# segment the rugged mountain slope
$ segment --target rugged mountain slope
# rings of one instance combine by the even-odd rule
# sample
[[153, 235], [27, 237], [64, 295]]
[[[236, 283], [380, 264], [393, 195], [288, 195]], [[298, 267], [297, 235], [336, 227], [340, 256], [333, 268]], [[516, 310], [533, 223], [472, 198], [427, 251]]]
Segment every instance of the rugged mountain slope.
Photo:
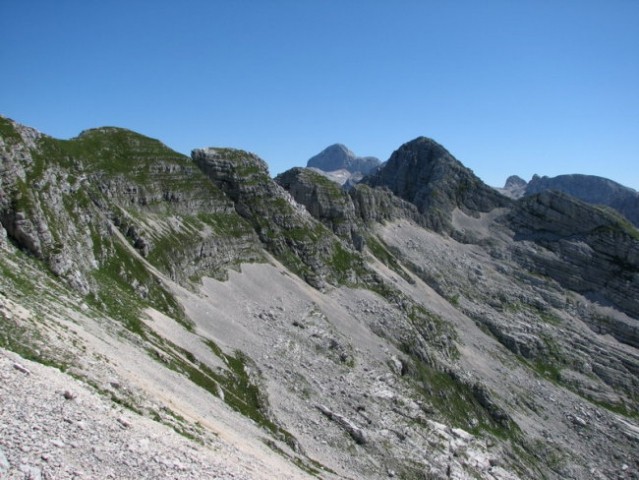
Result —
[[[517, 233], [516, 240], [531, 240], [553, 253], [556, 257], [535, 253], [524, 258], [535, 262], [533, 269], [541, 274], [549, 276], [572, 290], [582, 293], [604, 303], [613, 305], [620, 310], [634, 317], [639, 317], [639, 232], [619, 215], [602, 208], [595, 208], [567, 195], [551, 191], [523, 199], [512, 212], [509, 218]], [[622, 335], [621, 339], [639, 347], [638, 338], [633, 335]]]
[[194, 150], [191, 159], [172, 152], [159, 142], [121, 129], [96, 129], [68, 141], [56, 140], [1, 118], [0, 223], [0, 379], [0, 475], [73, 478], [80, 470], [95, 477], [238, 478], [632, 478], [638, 473], [639, 357], [636, 343], [637, 231], [609, 212], [560, 196], [537, 196], [515, 203], [494, 193], [437, 144], [422, 138], [402, 146], [373, 179], [346, 192], [309, 169], [294, 169], [272, 180], [262, 160], [243, 151], [215, 148]]
[[361, 248], [362, 240], [358, 228], [355, 208], [347, 193], [334, 182], [310, 169], [294, 168], [277, 176], [274, 180], [291, 194], [298, 203], [304, 206], [313, 217], [319, 220], [336, 234]]
[[614, 209], [635, 225], [639, 227], [639, 193], [632, 189], [605, 178], [591, 175], [572, 174], [552, 177], [534, 175], [528, 183], [519, 178], [519, 182], [508, 179], [503, 191], [516, 198], [533, 195], [552, 190], [564, 193], [591, 204], [608, 206]]
[[508, 206], [511, 201], [486, 185], [439, 144], [425, 137], [420, 137], [403, 145], [393, 153], [384, 166], [362, 181], [368, 185], [386, 187], [399, 197], [414, 204], [426, 220], [428, 226], [440, 231], [451, 231], [451, 214], [453, 210], [460, 209], [466, 213], [486, 212], [498, 207]]

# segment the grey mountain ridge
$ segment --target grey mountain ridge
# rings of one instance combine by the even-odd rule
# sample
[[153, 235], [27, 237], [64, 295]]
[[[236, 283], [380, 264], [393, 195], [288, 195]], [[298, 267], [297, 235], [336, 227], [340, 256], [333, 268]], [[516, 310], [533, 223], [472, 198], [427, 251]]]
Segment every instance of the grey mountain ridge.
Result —
[[422, 136], [399, 147], [386, 162], [346, 189], [312, 168], [294, 168], [272, 179], [262, 158], [241, 150], [215, 147], [194, 149], [189, 158], [155, 140], [119, 127], [91, 129], [71, 140], [58, 140], [0, 116], [0, 478], [160, 478], [491, 479], [595, 479], [639, 477], [639, 231], [614, 211], [550, 188], [515, 200], [490, 188], [435, 141]]
[[515, 199], [547, 191], [553, 190], [565, 193], [591, 204], [608, 206], [614, 209], [624, 216], [636, 226], [639, 226], [639, 192], [608, 179], [594, 175], [572, 174], [553, 177], [535, 175], [528, 183], [518, 177], [509, 177], [502, 191]]

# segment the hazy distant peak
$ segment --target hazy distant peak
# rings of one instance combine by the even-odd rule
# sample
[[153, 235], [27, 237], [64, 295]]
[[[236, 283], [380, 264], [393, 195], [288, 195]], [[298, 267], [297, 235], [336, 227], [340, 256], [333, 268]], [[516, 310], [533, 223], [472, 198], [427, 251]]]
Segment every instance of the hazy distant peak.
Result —
[[499, 192], [511, 198], [516, 199], [523, 197], [525, 194], [527, 183], [524, 179], [516, 175], [510, 175], [507, 179], [503, 188], [496, 188]]
[[337, 143], [327, 147], [321, 152], [308, 160], [307, 167], [317, 168], [326, 172], [330, 172], [338, 170], [345, 169], [352, 173], [360, 173], [364, 174], [368, 173], [380, 164], [380, 160], [373, 156], [362, 157], [358, 156], [343, 144]]
[[336, 143], [334, 144], [329, 146], [323, 151], [326, 152], [342, 152], [345, 154], [349, 156], [355, 157], [356, 155], [345, 145], [341, 143]]
[[524, 187], [528, 184], [525, 180], [520, 177], [516, 175], [511, 175], [513, 176], [508, 177], [505, 183], [504, 189], [505, 188], [506, 189], [518, 187]]

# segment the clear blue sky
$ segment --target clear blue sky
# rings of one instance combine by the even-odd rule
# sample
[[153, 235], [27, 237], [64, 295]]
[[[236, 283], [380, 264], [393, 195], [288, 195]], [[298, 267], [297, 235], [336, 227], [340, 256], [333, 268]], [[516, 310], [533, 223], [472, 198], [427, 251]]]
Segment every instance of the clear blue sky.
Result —
[[182, 153], [202, 146], [232, 146], [254, 151], [269, 163], [272, 175], [305, 161], [331, 143], [344, 143], [359, 155], [374, 155], [385, 161], [398, 146], [422, 134], [434, 138], [490, 185], [501, 186], [508, 175], [581, 173], [605, 176], [639, 190], [639, 0], [374, 1], [355, 0], [100, 1], [0, 0], [0, 113], [58, 138], [70, 138], [87, 128], [110, 125], [126, 127], [156, 138]]

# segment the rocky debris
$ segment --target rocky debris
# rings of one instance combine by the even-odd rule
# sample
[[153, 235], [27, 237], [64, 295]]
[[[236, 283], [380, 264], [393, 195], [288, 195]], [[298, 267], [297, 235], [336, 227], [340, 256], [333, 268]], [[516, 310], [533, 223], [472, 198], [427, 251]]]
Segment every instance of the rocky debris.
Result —
[[7, 474], [8, 470], [9, 470], [10, 466], [9, 462], [2, 448], [0, 448], [0, 474], [4, 475]]
[[65, 390], [63, 393], [63, 397], [67, 400], [74, 400], [77, 396], [77, 394], [68, 390]]
[[[0, 349], [0, 475], [5, 480], [18, 479], [139, 478], [165, 478], [188, 479], [216, 478], [230, 480], [237, 480], [269, 477], [267, 470], [256, 473], [249, 461], [240, 460], [239, 453], [212, 437], [207, 440], [207, 445], [198, 444], [163, 425], [129, 411], [124, 412], [106, 399], [94, 393], [75, 380], [54, 369], [35, 364], [30, 365], [33, 374], [27, 377], [10, 368], [12, 355]], [[69, 402], [56, 392], [72, 390], [78, 393], [73, 402]]]
[[[3, 224], [19, 211], [22, 232], [33, 241], [31, 256], [16, 250], [32, 248], [11, 232], [0, 257], [0, 344], [61, 369], [46, 368], [9, 353], [0, 354], [0, 475], [41, 477], [306, 478], [298, 464], [322, 478], [501, 478], [611, 478], [636, 475], [639, 428], [636, 424], [639, 356], [634, 345], [636, 292], [634, 230], [605, 210], [551, 195], [512, 203], [485, 187], [440, 146], [425, 138], [410, 142], [395, 153], [395, 179], [376, 187], [359, 183], [347, 193], [300, 169], [289, 184], [301, 202], [270, 178], [263, 160], [245, 152], [227, 149], [195, 150], [192, 160], [169, 151], [158, 142], [121, 129], [96, 129], [68, 142], [34, 137], [28, 150], [26, 137], [2, 126], [2, 187], [0, 197]], [[242, 264], [223, 281], [203, 276], [200, 286], [190, 281], [214, 265], [231, 265]], [[338, 223], [353, 223], [370, 244], [362, 256], [350, 246], [351, 231]], [[86, 279], [91, 291], [86, 297], [68, 288], [73, 278]], [[265, 263], [241, 263], [256, 257], [269, 259]], [[12, 366], [17, 362], [30, 371], [28, 375]]]
[[367, 436], [363, 429], [359, 428], [355, 424], [345, 417], [334, 412], [322, 405], [316, 405], [316, 408], [329, 419], [335, 422], [351, 436], [355, 442], [361, 445], [365, 445], [368, 441]]
[[476, 215], [480, 212], [487, 212], [496, 208], [509, 206], [511, 201], [484, 183], [450, 154], [446, 149], [431, 139], [424, 137], [420, 137], [403, 145], [391, 155], [390, 159], [379, 169], [362, 180], [367, 185], [386, 187], [395, 195], [415, 205], [425, 219], [426, 225], [438, 231], [452, 232], [451, 216], [454, 209], [459, 209], [470, 215]]
[[368, 174], [380, 165], [380, 160], [374, 157], [361, 157], [357, 156], [345, 146], [341, 144], [335, 144], [328, 147], [307, 161], [307, 167], [312, 168], [316, 168], [326, 172], [334, 172], [342, 169], [346, 170], [352, 174]]
[[[602, 307], [574, 294], [569, 294], [554, 280], [531, 273], [517, 266], [517, 262], [528, 253], [522, 249], [511, 256], [507, 253], [508, 241], [501, 245], [506, 249], [493, 264], [491, 258], [498, 246], [500, 224], [493, 225], [495, 242], [489, 247], [490, 255], [477, 245], [453, 246], [454, 240], [428, 234], [417, 227], [400, 224], [385, 227], [382, 237], [396, 251], [402, 248], [404, 262], [417, 262], [412, 268], [431, 284], [436, 286], [450, 301], [517, 356], [520, 361], [533, 366], [540, 376], [587, 399], [592, 399], [604, 405], [615, 405], [632, 416], [637, 411], [635, 401], [631, 399], [639, 387], [639, 355], [634, 348], [617, 342], [610, 337], [597, 334], [590, 328], [597, 318], [615, 317], [619, 312], [609, 307]], [[535, 381], [538, 386], [528, 390], [516, 401], [531, 419], [557, 409], [560, 404], [565, 405], [550, 422], [561, 423], [572, 432], [585, 420], [589, 433], [575, 433], [580, 443], [586, 434], [599, 458], [611, 458], [623, 448], [626, 456], [630, 450], [618, 446], [613, 448], [606, 439], [624, 429], [625, 420], [601, 408], [592, 409], [584, 399], [562, 398], [556, 392], [545, 394], [538, 392], [539, 384]], [[505, 407], [503, 398], [483, 398], [483, 388], [504, 394], [501, 384], [488, 381], [479, 389], [473, 388], [475, 397], [498, 422], [501, 414], [493, 409], [492, 403], [512, 417], [528, 436], [537, 430], [533, 420], [522, 421], [522, 410]], [[543, 435], [560, 442], [563, 436], [550, 427], [547, 419], [537, 421], [554, 431]], [[482, 278], [469, 277], [469, 273], [476, 270], [477, 261], [483, 263]], [[615, 462], [611, 460], [604, 469], [614, 478]], [[472, 341], [464, 337], [467, 330], [460, 328], [461, 342], [468, 346]], [[629, 447], [634, 449], [639, 437], [632, 433]], [[581, 475], [585, 478], [591, 477], [588, 467]], [[564, 295], [562, 304], [558, 304], [557, 294]], [[574, 449], [569, 440], [564, 448]], [[501, 278], [501, 271], [508, 272], [508, 276]], [[634, 405], [627, 410], [621, 405]], [[580, 478], [574, 471], [569, 476]], [[625, 317], [628, 324], [635, 321]]]
[[18, 363], [14, 363], [13, 365], [14, 369], [15, 369], [25, 374], [30, 375], [31, 372], [25, 367], [22, 365]]

